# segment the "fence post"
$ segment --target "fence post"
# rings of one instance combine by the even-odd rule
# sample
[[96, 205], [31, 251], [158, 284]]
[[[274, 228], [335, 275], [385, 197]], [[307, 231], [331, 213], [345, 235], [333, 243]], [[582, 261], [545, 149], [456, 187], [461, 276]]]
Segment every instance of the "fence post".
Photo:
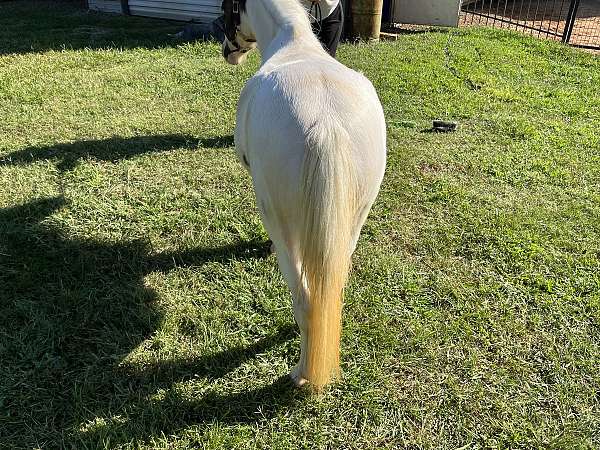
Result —
[[562, 41], [564, 43], [569, 43], [574, 25], [580, 0], [571, 0], [569, 9], [566, 20], [565, 27], [563, 32]]

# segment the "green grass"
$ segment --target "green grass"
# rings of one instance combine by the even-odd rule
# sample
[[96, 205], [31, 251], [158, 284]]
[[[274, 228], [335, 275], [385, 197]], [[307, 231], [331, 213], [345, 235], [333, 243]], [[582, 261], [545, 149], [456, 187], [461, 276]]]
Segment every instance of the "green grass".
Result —
[[[166, 22], [88, 13], [66, 2], [0, 2], [0, 447], [5, 448], [474, 448], [600, 448], [600, 60], [594, 55], [507, 32], [479, 29], [442, 30], [402, 35], [398, 41], [371, 45], [341, 45], [338, 59], [371, 78], [387, 111], [389, 157], [385, 181], [359, 243], [345, 304], [342, 381], [317, 398], [296, 391], [284, 377], [298, 358], [298, 339], [288, 293], [272, 255], [268, 257], [249, 179], [235, 158], [232, 140], [236, 102], [242, 85], [258, 66], [257, 54], [243, 67], [226, 66], [215, 43], [179, 44], [166, 36], [180, 27]], [[427, 132], [434, 117], [459, 120], [459, 131], [447, 135]]]

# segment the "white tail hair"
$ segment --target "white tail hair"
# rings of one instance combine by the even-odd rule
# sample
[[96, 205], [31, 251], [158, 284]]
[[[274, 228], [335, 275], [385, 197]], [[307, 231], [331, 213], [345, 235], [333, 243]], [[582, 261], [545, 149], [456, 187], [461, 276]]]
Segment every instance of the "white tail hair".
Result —
[[358, 187], [356, 179], [356, 172], [349, 154], [350, 138], [343, 126], [335, 118], [323, 118], [309, 132], [303, 165], [302, 182], [303, 208], [304, 218], [301, 230], [300, 250], [302, 279], [305, 295], [307, 332], [306, 353], [304, 357], [304, 376], [315, 390], [319, 390], [329, 382], [339, 376], [342, 298], [345, 284], [349, 273], [353, 239], [356, 225]]

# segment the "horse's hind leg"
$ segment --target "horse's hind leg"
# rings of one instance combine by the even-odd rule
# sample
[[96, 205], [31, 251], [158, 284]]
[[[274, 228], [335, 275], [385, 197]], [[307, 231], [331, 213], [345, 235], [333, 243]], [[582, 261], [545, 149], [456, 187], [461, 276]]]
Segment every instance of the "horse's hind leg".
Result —
[[360, 235], [363, 226], [364, 226], [372, 205], [374, 202], [374, 197], [366, 203], [360, 209], [356, 219], [354, 230], [353, 229], [350, 245], [350, 253], [353, 254], [356, 248]]
[[306, 292], [301, 282], [300, 267], [299, 262], [294, 253], [284, 242], [278, 242], [274, 241], [277, 248], [277, 254], [278, 264], [292, 295], [294, 316], [295, 320], [299, 327], [301, 336], [300, 360], [290, 373], [291, 378], [298, 387], [304, 385], [307, 381], [303, 376], [305, 365], [308, 327], [307, 322], [307, 313]]
[[301, 281], [301, 272], [297, 249], [293, 246], [293, 240], [285, 236], [283, 228], [279, 222], [267, 212], [264, 203], [259, 202], [262, 219], [264, 225], [272, 241], [272, 249], [276, 248], [276, 254], [279, 268], [284, 278], [292, 296], [293, 304], [294, 317], [300, 329], [301, 335], [301, 344], [300, 361], [291, 372], [290, 375], [296, 385], [301, 386], [308, 381], [302, 376], [305, 366], [307, 334], [308, 330], [306, 308], [306, 291]]

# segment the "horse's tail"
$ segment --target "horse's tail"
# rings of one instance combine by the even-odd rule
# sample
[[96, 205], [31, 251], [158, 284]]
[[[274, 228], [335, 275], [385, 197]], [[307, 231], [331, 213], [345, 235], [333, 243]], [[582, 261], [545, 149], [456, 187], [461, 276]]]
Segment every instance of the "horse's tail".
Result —
[[314, 128], [309, 133], [303, 165], [303, 222], [301, 232], [300, 252], [303, 284], [305, 294], [307, 337], [303, 376], [308, 379], [314, 389], [318, 390], [339, 374], [342, 299], [344, 286], [349, 274], [357, 206], [357, 185], [354, 165], [350, 157], [350, 138], [344, 128], [334, 121]]

